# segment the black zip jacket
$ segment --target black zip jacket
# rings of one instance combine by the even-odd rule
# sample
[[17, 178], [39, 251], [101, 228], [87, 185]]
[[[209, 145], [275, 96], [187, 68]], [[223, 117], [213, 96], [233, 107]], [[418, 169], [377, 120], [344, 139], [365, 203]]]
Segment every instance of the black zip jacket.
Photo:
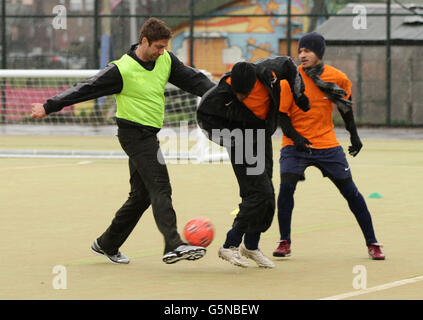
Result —
[[[259, 118], [241, 102], [235, 96], [226, 80], [231, 74], [230, 72], [222, 76], [217, 86], [209, 90], [202, 98], [197, 111], [197, 120], [200, 127], [207, 132], [211, 140], [213, 129], [232, 129], [262, 128], [266, 129], [267, 134], [273, 134], [278, 126], [279, 119], [280, 91], [280, 80], [285, 79], [289, 82], [296, 104], [305, 111], [309, 110], [309, 102], [304, 93], [305, 88], [300, 73], [291, 58], [283, 56], [265, 59], [254, 64], [256, 70], [257, 78], [263, 83], [269, 92], [271, 99], [271, 103], [266, 121]], [[220, 142], [214, 141], [222, 145], [223, 139]]]
[[[47, 100], [44, 106], [47, 114], [59, 111], [65, 107], [73, 104], [105, 96], [120, 93], [123, 87], [123, 80], [118, 68], [115, 64], [109, 64], [94, 76], [76, 84], [66, 90]], [[195, 69], [185, 65], [171, 52], [169, 52], [171, 59], [171, 70], [168, 82], [178, 87], [183, 90], [195, 95], [201, 96], [216, 84], [201, 72]], [[139, 59], [134, 52], [139, 44], [133, 44], [127, 54], [131, 57], [147, 70], [153, 70], [155, 66], [155, 62], [145, 62]], [[152, 128], [123, 119], [116, 118], [116, 121], [119, 127], [138, 126], [144, 127], [152, 130]]]

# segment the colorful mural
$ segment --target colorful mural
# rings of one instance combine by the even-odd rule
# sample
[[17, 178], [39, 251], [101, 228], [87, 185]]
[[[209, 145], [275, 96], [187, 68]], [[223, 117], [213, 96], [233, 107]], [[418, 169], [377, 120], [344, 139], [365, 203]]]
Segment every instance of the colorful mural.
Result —
[[[287, 17], [280, 17], [262, 16], [268, 14], [287, 14], [287, 0], [258, 0], [256, 1], [236, 1], [212, 13], [216, 15], [246, 15], [241, 17], [217, 17], [201, 20], [196, 20], [194, 30], [194, 63], [195, 67], [207, 70], [217, 77], [230, 70], [234, 63], [241, 61], [248, 61], [253, 62], [271, 56], [287, 54], [286, 38], [287, 30]], [[172, 42], [172, 51], [185, 63], [189, 63], [189, 26], [186, 24], [174, 29], [174, 36]], [[291, 55], [295, 55], [296, 41], [302, 34], [305, 21], [304, 17], [294, 17], [291, 21]], [[310, 10], [306, 7], [310, 0], [291, 0], [291, 14], [300, 14]], [[250, 15], [258, 15], [256, 18]]]

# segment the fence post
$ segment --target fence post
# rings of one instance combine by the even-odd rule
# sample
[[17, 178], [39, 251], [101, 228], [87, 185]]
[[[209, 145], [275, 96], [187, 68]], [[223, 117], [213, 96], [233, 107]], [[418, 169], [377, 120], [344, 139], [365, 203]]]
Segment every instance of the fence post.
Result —
[[194, 9], [195, 3], [194, 5], [194, 0], [191, 0], [190, 3], [190, 28], [189, 41], [190, 45], [189, 50], [190, 56], [190, 60], [189, 62], [191, 67], [195, 67], [194, 64], [194, 13], [195, 15]]
[[1, 34], [2, 41], [1, 39], [2, 47], [2, 69], [6, 69], [7, 67], [7, 60], [6, 37], [6, 0], [2, 0], [1, 17], [1, 24], [2, 36]]
[[359, 53], [358, 51], [357, 66], [357, 88], [356, 107], [357, 119], [361, 121], [362, 111], [362, 58], [361, 47]]
[[[93, 45], [94, 43], [93, 54], [93, 59], [94, 67], [95, 69], [99, 69], [101, 68], [100, 64], [99, 53], [99, 40], [98, 42], [99, 36], [99, 8], [100, 8], [99, 4], [100, 0], [94, 0], [94, 38]], [[100, 106], [99, 99], [95, 99], [94, 104], [94, 117], [99, 118], [101, 114], [100, 110]]]
[[391, 125], [391, 32], [391, 0], [387, 0], [386, 21], [386, 125]]
[[291, 0], [288, 0], [287, 3], [287, 56], [291, 56]]
[[98, 52], [99, 46], [98, 37], [99, 39], [99, 1], [101, 0], [94, 0], [94, 38], [93, 45], [94, 43], [93, 50], [93, 60], [94, 68], [97, 69], [100, 67], [99, 62]]
[[408, 89], [407, 96], [407, 120], [409, 124], [413, 124], [413, 91], [414, 87], [413, 78], [413, 69], [414, 71], [413, 64], [413, 57], [412, 55], [408, 58], [408, 62], [407, 64], [408, 68], [407, 73], [407, 85]]
[[[2, 33], [1, 37], [2, 49], [2, 63], [1, 68], [3, 69], [7, 69], [7, 59], [6, 36], [6, 0], [2, 0], [1, 17], [1, 27]], [[6, 115], [6, 80], [4, 79], [2, 80], [1, 89], [1, 104], [2, 108], [1, 113], [1, 123], [5, 123]]]

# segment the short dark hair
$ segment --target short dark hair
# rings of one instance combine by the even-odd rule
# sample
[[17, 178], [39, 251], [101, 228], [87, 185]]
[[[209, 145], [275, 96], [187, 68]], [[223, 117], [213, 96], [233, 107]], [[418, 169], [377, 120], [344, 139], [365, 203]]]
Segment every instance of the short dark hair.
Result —
[[254, 67], [252, 63], [246, 62], [237, 62], [233, 67], [231, 71], [231, 86], [233, 91], [237, 93], [241, 93], [246, 94], [250, 92], [253, 88], [256, 82], [256, 72]]
[[145, 22], [141, 28], [138, 41], [140, 45], [144, 36], [148, 40], [149, 44], [155, 41], [166, 39], [170, 39], [172, 36], [171, 30], [163, 21], [156, 18], [152, 17]]

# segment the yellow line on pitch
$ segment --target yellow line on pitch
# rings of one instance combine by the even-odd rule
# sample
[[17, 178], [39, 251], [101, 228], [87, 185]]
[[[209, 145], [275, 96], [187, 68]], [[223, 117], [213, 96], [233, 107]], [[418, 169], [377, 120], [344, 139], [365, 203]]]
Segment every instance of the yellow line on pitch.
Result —
[[[88, 258], [70, 261], [68, 262], [64, 262], [63, 265], [86, 265], [103, 263], [107, 260], [104, 259], [106, 258], [96, 255], [95, 256]], [[140, 251], [135, 252], [128, 254], [130, 257], [130, 259], [135, 258], [149, 257], [159, 255], [163, 253], [163, 249], [157, 248], [150, 248], [152, 249], [147, 249]]]
[[[334, 223], [327, 223], [321, 224], [302, 227], [292, 228], [292, 234], [300, 234], [309, 232], [325, 230], [338, 228], [343, 227], [352, 226], [356, 224], [357, 223], [349, 222], [336, 222]], [[279, 237], [279, 233], [277, 232], [265, 232], [261, 237], [262, 240], [264, 238]]]
[[77, 166], [75, 165], [84, 165], [94, 163], [91, 161], [79, 161], [81, 162], [73, 163], [51, 164], [42, 165], [34, 166], [24, 166], [10, 167], [0, 168], [0, 171], [19, 170], [34, 169], [52, 168], [55, 167]]
[[[292, 234], [299, 234], [316, 231], [332, 229], [355, 225], [351, 222], [339, 222], [337, 223], [328, 223], [309, 226], [296, 228], [293, 228]], [[127, 253], [130, 259], [147, 257], [158, 256], [164, 253], [162, 248], [151, 248], [131, 253]], [[93, 257], [65, 262], [62, 264], [67, 266], [74, 265], [87, 265], [104, 263], [106, 261], [105, 258], [98, 256], [93, 256]], [[263, 239], [275, 237], [279, 238], [279, 234], [275, 232], [271, 232], [263, 234], [261, 238]], [[213, 243], [209, 247], [213, 247], [221, 244]]]

